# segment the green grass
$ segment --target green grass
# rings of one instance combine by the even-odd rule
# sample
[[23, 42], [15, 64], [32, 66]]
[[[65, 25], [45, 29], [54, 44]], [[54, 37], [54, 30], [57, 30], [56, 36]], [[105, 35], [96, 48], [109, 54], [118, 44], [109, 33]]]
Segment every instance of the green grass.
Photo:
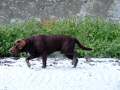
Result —
[[83, 57], [87, 56], [94, 57], [114, 57], [119, 58], [120, 56], [120, 24], [108, 21], [106, 21], [100, 18], [93, 19], [89, 18], [85, 18], [84, 20], [81, 20], [73, 18], [74, 19], [70, 19], [55, 21], [50, 20], [52, 21], [40, 22], [42, 23], [32, 20], [28, 21], [24, 23], [19, 23], [7, 25], [0, 25], [0, 54], [5, 56], [9, 56], [10, 55], [8, 52], [9, 49], [12, 45], [15, 40], [18, 39], [29, 37], [35, 35], [41, 34], [48, 35], [68, 35], [74, 37], [75, 37], [82, 43], [86, 46], [89, 47], [93, 48], [95, 50], [88, 52], [89, 51], [84, 51], [78, 48], [78, 47], [76, 48], [78, 53], [79, 57]]

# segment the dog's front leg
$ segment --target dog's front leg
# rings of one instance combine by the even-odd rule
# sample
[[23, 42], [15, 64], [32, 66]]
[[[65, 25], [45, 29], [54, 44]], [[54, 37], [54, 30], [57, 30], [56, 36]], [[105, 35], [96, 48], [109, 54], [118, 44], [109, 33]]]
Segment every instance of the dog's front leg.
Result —
[[46, 66], [47, 56], [48, 55], [44, 54], [42, 56], [42, 65], [43, 63], [42, 68], [46, 68]]
[[30, 56], [26, 58], [26, 62], [28, 67], [30, 67], [31, 66], [29, 62], [29, 60], [35, 58], [32, 56]]

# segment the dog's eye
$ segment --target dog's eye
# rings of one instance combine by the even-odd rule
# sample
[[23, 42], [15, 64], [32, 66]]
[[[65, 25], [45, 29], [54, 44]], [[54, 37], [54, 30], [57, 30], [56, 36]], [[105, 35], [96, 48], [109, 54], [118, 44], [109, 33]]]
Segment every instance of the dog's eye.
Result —
[[17, 41], [17, 43], [20, 43], [22, 41]]

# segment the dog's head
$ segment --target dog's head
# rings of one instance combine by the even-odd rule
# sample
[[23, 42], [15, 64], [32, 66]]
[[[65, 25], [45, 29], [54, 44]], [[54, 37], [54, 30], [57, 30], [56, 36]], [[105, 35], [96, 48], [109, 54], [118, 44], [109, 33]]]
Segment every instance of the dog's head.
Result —
[[12, 48], [9, 49], [11, 50], [9, 50], [11, 54], [16, 55], [17, 55], [22, 51], [26, 44], [26, 41], [24, 40], [19, 40], [15, 41], [15, 42]]

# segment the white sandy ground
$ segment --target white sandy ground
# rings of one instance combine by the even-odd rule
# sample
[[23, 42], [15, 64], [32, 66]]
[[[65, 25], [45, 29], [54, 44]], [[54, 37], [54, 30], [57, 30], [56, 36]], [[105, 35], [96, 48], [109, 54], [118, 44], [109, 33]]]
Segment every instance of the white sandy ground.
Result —
[[60, 59], [48, 58], [47, 68], [46, 69], [42, 69], [41, 66], [42, 66], [41, 61], [38, 61], [35, 59], [29, 63], [33, 64], [31, 68], [26, 67], [25, 58], [23, 58], [16, 60], [8, 58], [4, 59], [0, 59], [0, 90], [120, 90], [120, 61], [119, 63], [117, 59], [106, 58], [100, 59], [96, 58], [92, 58], [93, 61], [89, 62], [86, 62], [86, 60], [82, 58], [79, 58], [79, 62], [77, 68], [72, 68], [72, 66], [69, 60], [67, 59]]

